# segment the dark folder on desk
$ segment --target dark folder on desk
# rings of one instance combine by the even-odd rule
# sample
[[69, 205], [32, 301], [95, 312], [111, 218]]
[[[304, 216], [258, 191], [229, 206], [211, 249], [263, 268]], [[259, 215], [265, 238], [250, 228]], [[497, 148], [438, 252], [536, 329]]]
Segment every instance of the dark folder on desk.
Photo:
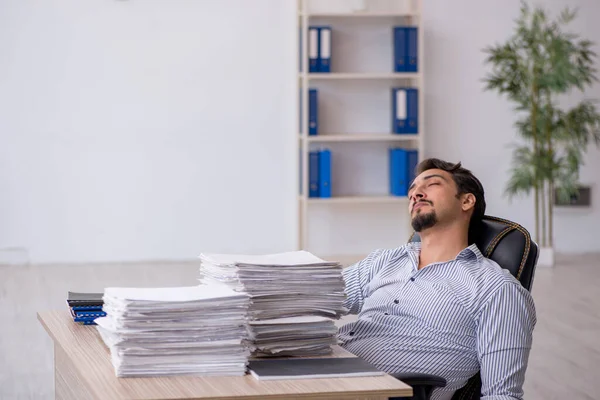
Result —
[[379, 376], [384, 375], [384, 373], [362, 359], [357, 357], [348, 357], [344, 358], [307, 358], [285, 359], [273, 359], [251, 360], [248, 366], [251, 375], [258, 380], [297, 379], [306, 379], [325, 378]]
[[103, 306], [103, 293], [86, 293], [72, 292], [68, 291], [67, 303], [69, 307], [84, 306]]
[[90, 325], [95, 324], [95, 319], [101, 317], [106, 316], [106, 314], [103, 310], [103, 293], [86, 293], [74, 292], [68, 291], [67, 303], [74, 321], [74, 322], [81, 323], [85, 325]]

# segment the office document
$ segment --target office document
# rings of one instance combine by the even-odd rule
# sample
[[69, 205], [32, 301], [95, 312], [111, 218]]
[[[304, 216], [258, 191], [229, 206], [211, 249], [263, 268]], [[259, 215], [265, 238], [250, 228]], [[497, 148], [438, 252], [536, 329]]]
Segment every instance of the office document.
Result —
[[200, 281], [207, 285], [224, 285], [236, 291], [247, 293], [251, 299], [248, 314], [250, 339], [249, 343], [253, 356], [263, 357], [278, 356], [305, 356], [330, 354], [336, 339], [337, 329], [334, 322], [347, 312], [342, 305], [345, 297], [341, 263], [322, 260], [306, 251], [295, 251], [261, 256], [251, 255], [201, 254]]
[[191, 287], [144, 288], [105, 288], [104, 306], [107, 316], [96, 319], [97, 328], [103, 341], [110, 351], [112, 363], [117, 377], [185, 375], [224, 376], [245, 375], [250, 352], [245, 343], [248, 337], [245, 319], [249, 303], [249, 296], [226, 288], [200, 285]]

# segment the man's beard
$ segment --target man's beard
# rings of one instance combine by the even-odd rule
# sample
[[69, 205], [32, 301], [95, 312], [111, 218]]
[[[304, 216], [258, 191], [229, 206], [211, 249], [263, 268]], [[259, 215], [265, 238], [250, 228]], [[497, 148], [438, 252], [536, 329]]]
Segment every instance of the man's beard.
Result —
[[435, 211], [432, 211], [428, 213], [422, 213], [418, 214], [412, 219], [411, 223], [412, 227], [416, 232], [420, 232], [425, 229], [433, 227], [438, 221]]

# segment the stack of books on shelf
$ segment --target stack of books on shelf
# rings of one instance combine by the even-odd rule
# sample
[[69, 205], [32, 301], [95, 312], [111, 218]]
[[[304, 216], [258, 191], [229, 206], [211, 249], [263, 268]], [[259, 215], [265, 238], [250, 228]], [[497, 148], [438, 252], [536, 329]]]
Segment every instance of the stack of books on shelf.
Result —
[[331, 72], [331, 46], [332, 28], [329, 26], [315, 26], [313, 25], [308, 27], [308, 59], [309, 73], [327, 73]]
[[393, 28], [393, 36], [394, 72], [418, 72], [418, 27], [414, 26], [397, 26]]
[[103, 293], [88, 293], [74, 292], [68, 291], [67, 304], [73, 318], [74, 322], [85, 325], [94, 325], [96, 318], [105, 316], [106, 314], [103, 310]]
[[313, 150], [309, 152], [309, 197], [314, 198], [331, 198], [331, 167], [332, 157], [330, 149], [320, 149], [318, 150]]
[[201, 254], [200, 281], [208, 285], [224, 285], [236, 291], [247, 293], [251, 298], [249, 309], [249, 319], [250, 349], [254, 357], [291, 356], [314, 356], [330, 354], [333, 345], [337, 343], [335, 321], [348, 312], [343, 306], [345, 297], [341, 263], [325, 261], [304, 250], [260, 256], [249, 255]]
[[184, 375], [223, 376], [239, 376], [245, 374], [250, 353], [246, 343], [248, 338], [246, 322], [249, 300], [247, 295], [223, 287], [196, 286], [190, 287], [156, 288], [106, 288], [104, 295], [106, 316], [96, 319], [97, 328], [105, 344], [110, 350], [112, 363], [117, 377]]
[[409, 87], [395, 87], [391, 89], [392, 119], [391, 128], [393, 134], [419, 134], [419, 113], [418, 100], [419, 92], [417, 88]]

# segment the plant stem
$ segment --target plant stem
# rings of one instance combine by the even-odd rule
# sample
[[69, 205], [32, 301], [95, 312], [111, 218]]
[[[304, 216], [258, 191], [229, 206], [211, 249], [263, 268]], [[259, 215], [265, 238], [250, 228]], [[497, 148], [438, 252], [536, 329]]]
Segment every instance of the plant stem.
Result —
[[542, 247], [547, 247], [547, 241], [546, 218], [546, 196], [545, 189], [546, 183], [544, 180], [541, 184], [540, 193], [541, 191], [541, 199], [542, 231]]
[[548, 244], [552, 249], [554, 243], [553, 236], [553, 223], [554, 189], [554, 183], [551, 181], [548, 187], [548, 196], [549, 200], [548, 205], [548, 232], [549, 240]]
[[548, 110], [546, 114], [545, 125], [546, 142], [548, 154], [549, 168], [548, 175], [548, 196], [547, 200], [548, 208], [548, 228], [547, 233], [549, 247], [553, 247], [553, 210], [554, 188], [554, 182], [555, 178], [554, 169], [554, 157], [551, 130], [551, 122], [553, 117], [552, 112], [551, 98], [550, 93], [546, 93], [546, 102]]
[[537, 129], [537, 118], [538, 94], [536, 70], [535, 64], [533, 67], [533, 78], [531, 98], [531, 113], [532, 135], [534, 143], [534, 166], [534, 188], [535, 196], [534, 200], [535, 212], [535, 241], [540, 244], [540, 233], [539, 224], [540, 220], [539, 213], [539, 193], [540, 189], [539, 184], [539, 166], [537, 162], [539, 159], [539, 149]]

